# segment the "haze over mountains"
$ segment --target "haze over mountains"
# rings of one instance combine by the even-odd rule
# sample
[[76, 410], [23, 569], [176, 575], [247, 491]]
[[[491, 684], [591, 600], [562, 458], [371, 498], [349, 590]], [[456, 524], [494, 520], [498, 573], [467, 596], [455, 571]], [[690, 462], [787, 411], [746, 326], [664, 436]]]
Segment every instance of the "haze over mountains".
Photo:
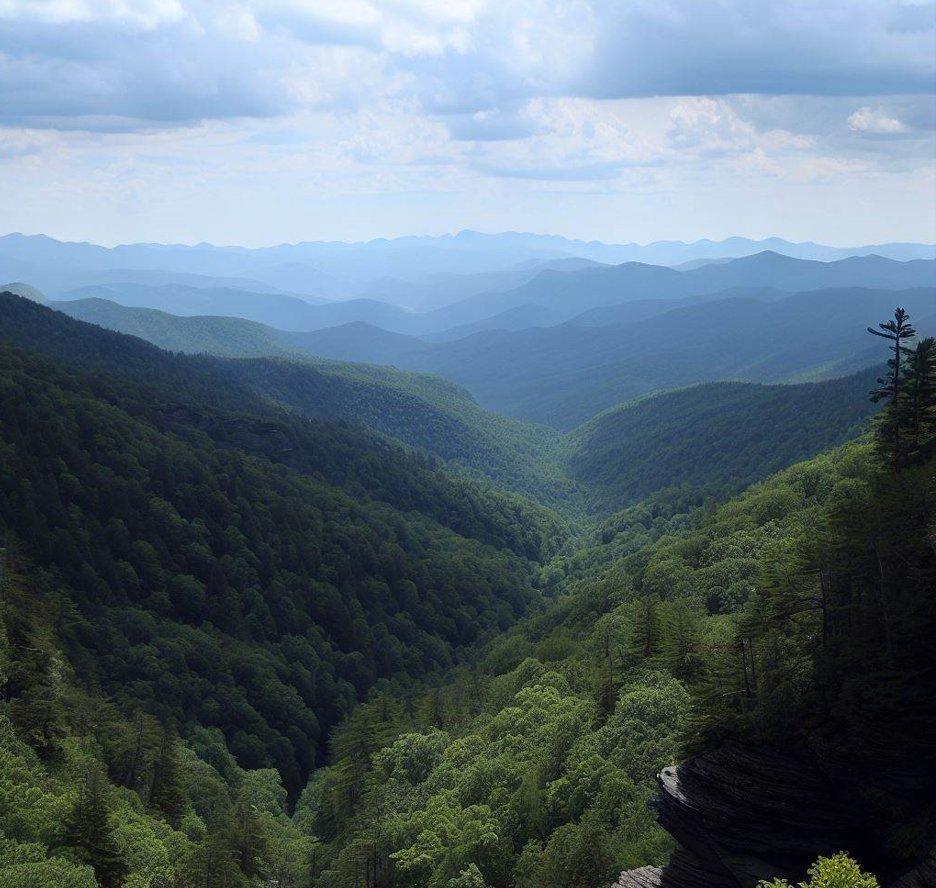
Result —
[[[724, 491], [858, 433], [873, 409], [864, 396], [882, 359], [864, 331], [864, 319], [888, 316], [898, 303], [911, 312], [921, 333], [936, 331], [936, 260], [931, 245], [883, 245], [880, 255], [779, 241], [729, 241], [614, 246], [530, 235], [465, 233], [447, 238], [405, 238], [361, 244], [297, 244], [264, 249], [136, 245], [110, 249], [14, 235], [0, 239], [0, 273], [35, 270], [36, 278], [11, 289], [80, 320], [136, 336], [171, 351], [255, 360], [230, 362], [224, 371], [231, 380], [302, 414], [364, 425], [440, 457], [455, 469], [566, 510], [607, 510], [684, 481]], [[767, 417], [779, 441], [771, 459], [760, 458], [756, 440], [720, 464], [715, 444], [730, 423], [743, 427], [745, 414]], [[796, 420], [809, 402], [829, 404], [816, 425]], [[626, 257], [681, 259], [676, 268]], [[327, 281], [327, 292], [352, 297], [332, 299], [308, 291]], [[650, 466], [645, 454], [664, 451], [672, 454]], [[761, 249], [766, 244], [810, 259]], [[36, 281], [52, 283], [49, 294], [36, 288]], [[708, 453], [699, 465], [689, 454]]]
[[[926, 244], [883, 244], [841, 248], [811, 243], [791, 243], [778, 238], [755, 241], [744, 238], [686, 243], [672, 241], [643, 245], [576, 241], [554, 236], [518, 233], [485, 234], [465, 231], [441, 237], [407, 237], [361, 243], [311, 242], [254, 249], [200, 245], [131, 244], [108, 248], [86, 243], [64, 243], [42, 235], [9, 234], [0, 238], [0, 279], [30, 281], [53, 297], [85, 284], [123, 281], [156, 284], [186, 282], [203, 286], [231, 286], [259, 292], [282, 291], [324, 298], [350, 298], [362, 295], [414, 308], [439, 307], [434, 294], [455, 291], [462, 298], [473, 293], [517, 287], [543, 268], [569, 268], [593, 262], [608, 264], [635, 262], [662, 265], [740, 257], [768, 250], [795, 257], [825, 261], [870, 254], [901, 260], [936, 257], [936, 248]], [[216, 279], [209, 283], [187, 278], [188, 274]], [[453, 285], [451, 274], [464, 275], [465, 279]], [[491, 273], [504, 273], [502, 280], [491, 277]]]
[[[317, 368], [285, 373], [281, 364], [250, 365], [279, 400], [318, 416], [324, 408], [308, 393], [351, 384], [358, 398], [417, 397], [421, 421], [383, 420], [384, 412], [330, 397], [328, 411], [353, 422], [368, 414], [373, 427], [547, 503], [588, 499], [579, 469], [590, 460], [560, 437], [603, 413], [598, 429], [608, 427], [610, 411], [650, 393], [725, 381], [770, 384], [833, 380], [881, 363], [879, 354], [856, 319], [887, 317], [897, 303], [911, 312], [921, 333], [936, 331], [936, 248], [929, 245], [891, 244], [847, 250], [771, 239], [760, 243], [740, 238], [689, 244], [611, 245], [537, 235], [464, 233], [442, 238], [415, 237], [361, 244], [309, 243], [259, 249], [145, 244], [108, 248], [19, 235], [0, 237], [0, 276], [23, 281], [13, 291], [88, 322], [141, 337], [165, 349], [231, 358], [277, 358]], [[768, 409], [757, 389], [736, 388], [715, 399], [725, 410]], [[438, 436], [417, 429], [430, 413], [446, 428], [453, 421], [463, 431]], [[843, 436], [869, 409], [860, 397], [834, 435]], [[490, 428], [490, 443], [453, 447], [450, 441]], [[610, 460], [621, 459], [643, 434], [631, 428]], [[802, 456], [816, 451], [828, 436], [803, 432]], [[497, 413], [543, 428], [532, 437]], [[621, 480], [618, 488], [645, 495], [646, 487]], [[579, 432], [569, 440], [594, 441], [594, 433]], [[399, 370], [442, 377], [438, 383]], [[559, 467], [568, 452], [570, 471]], [[246, 368], [237, 377], [250, 385]]]
[[[936, 327], [936, 258], [899, 260], [864, 254], [820, 262], [764, 251], [738, 258], [674, 268], [637, 261], [608, 266], [589, 259], [545, 260], [501, 271], [434, 273], [386, 292], [431, 308], [419, 312], [373, 296], [328, 301], [303, 295], [214, 286], [215, 278], [205, 277], [206, 286], [108, 281], [67, 289], [51, 301], [54, 306], [78, 318], [140, 336], [168, 349], [230, 356], [310, 357], [382, 365], [440, 375], [466, 388], [482, 407], [567, 432], [602, 410], [652, 391], [720, 380], [778, 383], [830, 378], [860, 370], [875, 361], [875, 352], [855, 318], [886, 317], [898, 302], [913, 314], [922, 333]], [[26, 240], [29, 255], [89, 256], [88, 266], [116, 253], [121, 260], [184, 255], [189, 269], [198, 263], [188, 253], [202, 248], [137, 247], [104, 251], [99, 248]], [[455, 255], [454, 266], [479, 250], [473, 237], [460, 249], [454, 239], [390, 241], [371, 247], [382, 261], [412, 252]], [[247, 251], [208, 249], [201, 270], [235, 271], [226, 261]], [[503, 258], [510, 235], [480, 239], [497, 249], [486, 253], [489, 263]], [[81, 274], [114, 275], [119, 271], [91, 268]], [[61, 266], [50, 265], [47, 274], [63, 275]], [[913, 249], [922, 255], [933, 249], [921, 245]]]
[[[498, 812], [492, 829], [538, 822], [546, 844], [521, 843], [545, 874], [566, 861], [563, 835], [582, 835], [568, 878], [536, 877], [533, 884], [602, 888], [622, 866], [664, 861], [669, 848], [648, 808], [655, 773], [674, 757], [691, 700], [720, 738], [751, 713], [750, 698], [738, 704], [738, 641], [779, 558], [794, 578], [816, 574], [805, 545], [828, 542], [843, 501], [881, 538], [868, 495], [895, 411], [868, 399], [887, 372], [887, 347], [865, 331], [904, 307], [922, 337], [936, 332], [936, 259], [930, 246], [891, 246], [881, 255], [798, 257], [767, 249], [731, 257], [713, 254], [743, 244], [652, 245], [639, 260], [612, 262], [630, 249], [523, 236], [464, 236], [359, 245], [300, 245], [263, 251], [142, 245], [111, 249], [7, 237], [0, 250], [0, 301], [0, 448], [0, 521], [16, 547], [19, 573], [42, 567], [37, 580], [17, 578], [0, 622], [18, 663], [61, 636], [80, 676], [115, 703], [101, 747], [109, 780], [140, 792], [142, 816], [183, 823], [165, 787], [168, 723], [177, 724], [186, 767], [201, 768], [190, 803], [209, 816], [201, 788], [217, 762], [241, 799], [216, 823], [250, 823], [253, 786], [281, 799], [264, 836], [319, 837], [333, 869], [298, 886], [357, 885], [356, 846], [336, 824], [359, 822], [369, 789], [401, 772], [389, 755], [407, 761], [404, 798], [444, 773], [450, 731], [490, 731], [498, 763], [541, 737], [559, 738], [553, 776], [491, 769], [480, 739], [455, 770], [469, 774], [463, 803]], [[899, 547], [922, 551], [926, 481], [909, 480], [893, 497], [885, 572], [923, 576]], [[575, 810], [556, 807], [572, 778], [591, 784], [643, 730], [638, 721], [670, 718], [665, 749], [628, 753], [607, 804], [590, 790]], [[813, 624], [759, 628], [757, 671], [765, 689], [780, 684], [770, 643], [794, 635], [801, 646], [825, 635]], [[902, 438], [906, 459], [924, 460], [936, 445], [931, 407]], [[910, 607], [898, 614], [903, 649], [930, 650], [931, 626]], [[641, 836], [634, 853], [610, 849], [596, 866], [594, 820], [608, 835]], [[868, 795], [883, 800], [928, 798], [912, 774]], [[47, 671], [38, 658], [24, 690], [8, 680], [14, 702], [44, 693]], [[482, 884], [506, 888], [523, 868], [511, 841], [502, 855], [509, 867]], [[41, 737], [35, 709], [11, 709], [23, 737]], [[31, 617], [39, 584], [56, 583], [57, 605]], [[921, 405], [936, 371], [922, 339]], [[202, 885], [214, 857], [179, 863]], [[793, 874], [813, 860], [812, 809], [804, 857], [781, 871]], [[862, 626], [879, 627], [876, 591], [862, 611]], [[789, 606], [784, 590], [763, 608], [769, 622]], [[126, 776], [141, 748], [153, 777]], [[462, 688], [453, 717], [438, 683]], [[690, 886], [705, 883], [706, 866], [689, 859]], [[881, 560], [858, 573], [878, 590]], [[644, 261], [658, 254], [674, 259], [709, 250], [674, 266]], [[846, 545], [849, 553], [870, 551], [863, 531]], [[884, 651], [864, 630], [854, 650]], [[433, 884], [458, 885], [443, 866]], [[87, 888], [125, 888], [108, 876]], [[595, 744], [586, 755], [560, 738]], [[634, 820], [619, 830], [618, 811]]]
[[[769, 250], [728, 258], [766, 245], [741, 239], [720, 242], [615, 246], [528, 235], [483, 235], [465, 232], [449, 238], [406, 238], [362, 244], [298, 244], [266, 249], [133, 245], [111, 249], [15, 235], [0, 239], [0, 271], [11, 276], [31, 268], [37, 276], [13, 290], [87, 322], [140, 337], [171, 351], [276, 361], [233, 362], [225, 372], [241, 384], [301, 412], [364, 425], [440, 456], [459, 471], [485, 478], [551, 505], [609, 508], [681, 481], [678, 469], [650, 472], [634, 454], [648, 451], [646, 435], [684, 436], [690, 449], [715, 452], [705, 435], [749, 410], [795, 417], [791, 404], [828, 397], [810, 386], [763, 388], [767, 384], [830, 380], [829, 391], [849, 392], [838, 420], [827, 416], [818, 428], [791, 425], [782, 462], [763, 462], [761, 473], [856, 433], [872, 408], [841, 378], [881, 363], [856, 318], [886, 317], [897, 301], [913, 313], [922, 332], [936, 327], [936, 261], [927, 245], [885, 245], [879, 249], [904, 258], [887, 258], [862, 247], [842, 259], [842, 250], [770, 240], [769, 245], [825, 258], [798, 258]], [[723, 490], [728, 472], [750, 480], [758, 470], [731, 462], [690, 473]], [[340, 280], [354, 298], [330, 299], [305, 291], [284, 292], [271, 282], [319, 285], [327, 278], [333, 295]], [[694, 435], [680, 430], [677, 415], [694, 416], [685, 399], [706, 407]], [[681, 259], [679, 268], [628, 259], [617, 265], [599, 261], [634, 256]], [[742, 380], [759, 386], [727, 388], [706, 395], [705, 384]], [[646, 402], [634, 399], [671, 389], [681, 390]], [[410, 279], [372, 276], [404, 272]], [[35, 286], [36, 281], [52, 284], [48, 294]]]

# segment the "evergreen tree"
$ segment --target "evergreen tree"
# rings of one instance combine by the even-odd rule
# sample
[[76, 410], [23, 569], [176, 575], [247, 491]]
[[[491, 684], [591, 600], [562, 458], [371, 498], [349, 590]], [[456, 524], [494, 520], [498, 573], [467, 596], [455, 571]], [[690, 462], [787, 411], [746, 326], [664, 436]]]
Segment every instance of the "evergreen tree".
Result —
[[160, 811], [172, 825], [178, 825], [185, 811], [187, 799], [180, 778], [175, 740], [169, 729], [164, 728], [159, 756], [154, 764], [149, 802]]
[[908, 357], [901, 400], [898, 408], [907, 429], [907, 456], [913, 462], [925, 457], [929, 449], [928, 445], [936, 432], [936, 340], [929, 337], [920, 341]]
[[662, 661], [673, 675], [685, 680], [693, 680], [702, 667], [700, 651], [700, 615], [688, 601], [681, 600], [668, 605], [664, 613], [662, 649], [661, 653]]
[[916, 336], [916, 331], [911, 324], [909, 314], [902, 308], [895, 309], [894, 319], [879, 324], [879, 331], [869, 326], [867, 332], [892, 342], [890, 348], [894, 356], [887, 361], [888, 373], [878, 380], [878, 387], [870, 393], [871, 400], [875, 402], [886, 400], [889, 408], [885, 414], [884, 431], [891, 438], [893, 464], [899, 468], [901, 459], [901, 425], [899, 413], [896, 408], [900, 399], [903, 380], [902, 374], [906, 344]]
[[154, 767], [162, 742], [162, 731], [160, 725], [153, 717], [138, 710], [129, 729], [125, 733], [111, 765], [111, 774], [119, 784], [134, 790], [145, 799], [153, 786]]
[[118, 888], [127, 869], [120, 857], [114, 840], [107, 794], [108, 784], [99, 770], [91, 768], [79, 785], [77, 798], [66, 820], [64, 835], [64, 846], [74, 849], [79, 862], [91, 865], [102, 888]]
[[234, 820], [229, 829], [227, 845], [237, 860], [241, 871], [245, 876], [252, 877], [260, 875], [267, 848], [263, 827], [254, 806], [241, 803], [238, 807]]

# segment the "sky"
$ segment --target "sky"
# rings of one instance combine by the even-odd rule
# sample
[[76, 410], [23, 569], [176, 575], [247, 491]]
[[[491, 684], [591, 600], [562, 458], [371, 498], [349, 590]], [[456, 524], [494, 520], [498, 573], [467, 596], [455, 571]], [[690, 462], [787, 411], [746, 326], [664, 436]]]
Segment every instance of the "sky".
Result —
[[475, 229], [536, 231], [615, 242], [773, 235], [845, 246], [886, 241], [936, 241], [936, 4], [919, 0], [229, 0], [0, 0], [0, 233], [19, 231], [108, 244], [133, 241], [236, 243], [251, 246], [303, 240], [352, 240]]

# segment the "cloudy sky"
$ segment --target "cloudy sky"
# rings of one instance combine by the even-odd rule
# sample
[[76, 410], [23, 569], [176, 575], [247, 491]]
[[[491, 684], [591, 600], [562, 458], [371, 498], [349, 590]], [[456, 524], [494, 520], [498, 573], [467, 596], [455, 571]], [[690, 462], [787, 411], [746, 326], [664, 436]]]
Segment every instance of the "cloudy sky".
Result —
[[460, 230], [530, 230], [615, 241], [775, 235], [844, 245], [887, 240], [936, 240], [936, 4], [914, 0], [202, 0], [0, 0], [0, 232], [16, 230], [105, 243], [145, 240], [260, 244], [307, 239], [353, 239]]

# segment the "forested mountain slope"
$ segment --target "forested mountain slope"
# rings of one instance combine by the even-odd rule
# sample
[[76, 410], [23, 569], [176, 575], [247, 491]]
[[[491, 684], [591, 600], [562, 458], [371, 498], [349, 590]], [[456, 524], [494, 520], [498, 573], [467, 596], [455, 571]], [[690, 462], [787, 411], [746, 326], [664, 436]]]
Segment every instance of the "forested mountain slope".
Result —
[[[660, 394], [654, 401], [619, 407], [574, 431], [568, 441], [548, 427], [520, 423], [480, 408], [464, 390], [437, 377], [407, 373], [380, 366], [342, 363], [308, 358], [305, 366], [287, 361], [234, 361], [217, 365], [240, 385], [310, 415], [362, 424], [439, 455], [463, 472], [488, 478], [540, 501], [578, 514], [584, 509], [587, 493], [591, 508], [603, 513], [672, 485], [690, 484], [701, 495], [724, 496], [789, 464], [856, 435], [872, 407], [865, 396], [874, 375], [829, 381], [818, 386], [774, 387], [720, 383]], [[279, 348], [277, 331], [237, 319], [185, 318], [93, 300], [55, 305], [68, 313], [140, 335], [164, 347], [250, 356]]]
[[[674, 845], [648, 806], [659, 769], [727, 742], [806, 755], [851, 814], [835, 834], [842, 848], [888, 883], [932, 846], [936, 767], [930, 742], [936, 701], [933, 657], [936, 507], [936, 349], [924, 340], [910, 352], [899, 388], [886, 369], [875, 436], [789, 468], [722, 505], [658, 496], [613, 515], [576, 552], [563, 548], [563, 528], [543, 509], [447, 474], [439, 464], [362, 430], [297, 416], [222, 373], [223, 362], [168, 355], [138, 340], [90, 327], [13, 296], [1, 299], [0, 516], [6, 537], [0, 641], [0, 884], [114, 888], [155, 884], [257, 888], [272, 881], [301, 888], [602, 888], [626, 868], [663, 867]], [[817, 852], [815, 832], [758, 859], [770, 875], [798, 878]], [[704, 862], [682, 854], [678, 870], [641, 870], [649, 878], [698, 880]]]
[[866, 398], [881, 370], [872, 369], [844, 378], [809, 384], [767, 386], [748, 383], [712, 383], [648, 396], [600, 414], [569, 435], [569, 472], [607, 509], [621, 508], [667, 487], [680, 485], [717, 496], [735, 493], [778, 470], [857, 436], [876, 407]]
[[[329, 843], [323, 880], [349, 885], [361, 854], [371, 863], [374, 885], [412, 886], [458, 884], [599, 888], [617, 878], [617, 869], [665, 864], [671, 846], [647, 812], [657, 773], [693, 749], [712, 748], [728, 738], [762, 765], [753, 799], [726, 773], [697, 811], [688, 804], [670, 824], [678, 838], [697, 841], [662, 869], [640, 869], [628, 886], [752, 886], [761, 875], [800, 878], [817, 855], [846, 851], [888, 884], [924, 859], [933, 842], [932, 807], [936, 760], [928, 743], [936, 705], [932, 650], [934, 570], [934, 463], [931, 456], [897, 476], [863, 443], [795, 467], [711, 513], [686, 516], [688, 529], [634, 509], [614, 545], [618, 557], [606, 568], [596, 549], [569, 593], [487, 648], [477, 670], [453, 674], [447, 687], [426, 692], [422, 718], [405, 716], [404, 700], [359, 708], [336, 739], [337, 761], [310, 784], [296, 813]], [[794, 762], [811, 775], [809, 784], [789, 784]], [[359, 800], [352, 806], [343, 801], [350, 781]], [[830, 795], [827, 805], [811, 794], [819, 784]], [[722, 822], [735, 824], [733, 832], [705, 832]], [[743, 831], [745, 810], [760, 817]]]
[[[141, 337], [161, 347], [184, 352], [246, 357], [280, 355], [294, 360], [213, 361], [207, 358], [189, 358], [193, 365], [260, 398], [286, 405], [308, 416], [363, 425], [440, 456], [459, 471], [479, 478], [486, 478], [545, 503], [580, 510], [581, 501], [576, 484], [564, 475], [558, 453], [560, 436], [551, 428], [523, 423], [483, 410], [463, 388], [437, 377], [397, 371], [392, 368], [351, 364], [311, 358], [307, 353], [281, 344], [282, 332], [238, 318], [200, 317], [186, 318], [146, 309], [131, 309], [103, 300], [83, 300], [73, 303], [57, 303], [53, 306], [74, 317]], [[55, 337], [60, 345], [68, 334]]]
[[[154, 308], [129, 307], [107, 298], [90, 297], [63, 301], [53, 301], [50, 306], [76, 319], [141, 338], [163, 349], [194, 354], [202, 353], [226, 357], [252, 357], [290, 354], [290, 349], [279, 342], [275, 330], [261, 323], [234, 316], [210, 315], [182, 316]], [[297, 349], [294, 354], [305, 354]]]
[[[219, 727], [240, 761], [253, 767], [275, 766], [292, 792], [319, 755], [327, 728], [380, 676], [415, 676], [451, 663], [457, 647], [519, 616], [533, 594], [534, 560], [546, 558], [564, 535], [553, 516], [523, 501], [447, 474], [438, 463], [360, 430], [286, 414], [193, 360], [175, 358], [142, 342], [76, 323], [10, 295], [3, 300], [2, 338], [70, 355], [66, 364], [4, 344], [0, 428], [4, 451], [0, 517], [16, 547], [50, 573], [71, 616], [65, 639], [84, 679], [167, 719]], [[122, 362], [136, 372], [119, 373]]]
[[371, 362], [436, 373], [466, 386], [483, 406], [524, 420], [552, 425], [565, 432], [603, 410], [653, 390], [727, 379], [767, 382], [827, 378], [861, 369], [875, 361], [874, 351], [854, 318], [887, 316], [898, 303], [920, 317], [930, 311], [936, 297], [934, 288], [893, 291], [854, 288], [810, 291], [769, 302], [746, 299], [728, 299], [683, 308], [636, 323], [587, 328], [573, 324], [512, 332], [491, 330], [438, 346], [359, 324], [310, 333], [288, 334], [288, 341], [317, 355], [343, 360]]

